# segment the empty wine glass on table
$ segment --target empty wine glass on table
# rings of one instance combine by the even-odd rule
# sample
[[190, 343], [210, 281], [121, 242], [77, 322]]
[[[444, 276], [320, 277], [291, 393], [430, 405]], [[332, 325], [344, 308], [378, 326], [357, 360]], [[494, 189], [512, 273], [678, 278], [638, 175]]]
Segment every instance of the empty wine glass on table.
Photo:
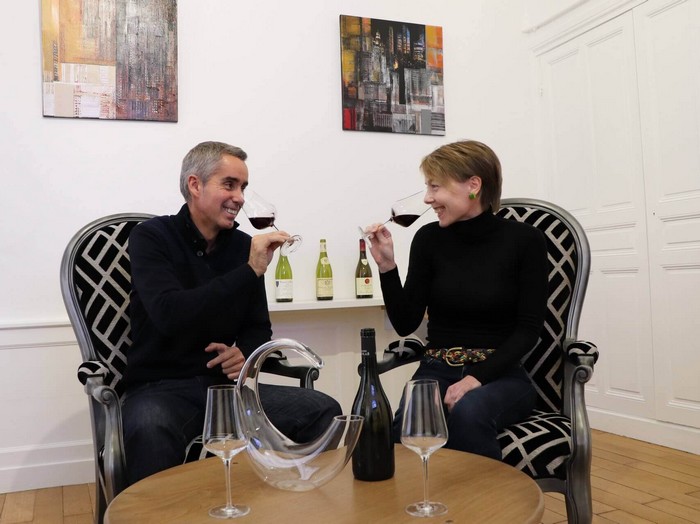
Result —
[[424, 489], [423, 501], [410, 504], [406, 508], [406, 512], [416, 517], [432, 517], [447, 513], [447, 508], [443, 503], [429, 501], [428, 492], [428, 460], [431, 454], [447, 443], [448, 433], [442, 405], [438, 381], [430, 379], [411, 380], [405, 385], [403, 416], [401, 432], [401, 441], [403, 445], [415, 452], [421, 457], [423, 469]]
[[[253, 190], [246, 189], [244, 193], [245, 201], [243, 205], [243, 210], [250, 222], [252, 226], [259, 230], [271, 227], [278, 229], [275, 223], [277, 211], [275, 206], [267, 201], [261, 196]], [[282, 255], [286, 256], [290, 253], [296, 251], [303, 241], [301, 235], [293, 235], [284, 243], [280, 249]]]
[[[395, 201], [391, 208], [391, 217], [382, 224], [393, 222], [403, 227], [408, 227], [411, 225], [431, 207], [424, 202], [424, 191], [422, 190], [408, 196]], [[367, 234], [362, 227], [358, 227], [360, 235], [371, 248], [371, 241]]]
[[250, 512], [250, 507], [243, 505], [233, 505], [231, 494], [230, 467], [231, 459], [245, 448], [247, 443], [245, 437], [238, 430], [236, 426], [236, 414], [239, 409], [240, 403], [239, 393], [235, 385], [218, 385], [209, 387], [207, 393], [207, 400], [203, 433], [203, 445], [210, 452], [222, 458], [225, 470], [227, 500], [226, 505], [214, 507], [209, 510], [209, 515], [218, 518], [234, 518], [244, 516]]

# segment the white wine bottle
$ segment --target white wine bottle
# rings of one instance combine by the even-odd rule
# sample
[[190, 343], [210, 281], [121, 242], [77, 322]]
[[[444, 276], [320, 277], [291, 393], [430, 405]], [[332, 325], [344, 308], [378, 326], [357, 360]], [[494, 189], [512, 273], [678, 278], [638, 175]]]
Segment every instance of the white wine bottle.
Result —
[[331, 265], [327, 254], [326, 241], [325, 239], [320, 239], [320, 252], [316, 270], [316, 294], [317, 300], [333, 300], [333, 275]]
[[355, 284], [356, 298], [373, 298], [373, 287], [372, 272], [367, 259], [365, 242], [364, 238], [359, 240], [360, 252], [359, 258], [355, 272]]
[[278, 262], [275, 271], [275, 298], [277, 302], [292, 302], [293, 298], [293, 278], [292, 269], [287, 256], [280, 254]]

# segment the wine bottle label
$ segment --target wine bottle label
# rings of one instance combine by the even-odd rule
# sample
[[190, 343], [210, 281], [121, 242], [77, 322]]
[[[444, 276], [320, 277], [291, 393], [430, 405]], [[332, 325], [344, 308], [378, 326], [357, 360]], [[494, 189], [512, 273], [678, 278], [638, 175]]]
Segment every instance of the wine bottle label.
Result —
[[368, 260], [366, 259], [361, 259], [360, 261], [363, 266], [367, 266], [368, 264]]
[[373, 296], [373, 286], [372, 277], [361, 277], [356, 279], [356, 295], [361, 296]]
[[275, 282], [275, 296], [277, 300], [291, 300], [293, 297], [293, 279], [277, 279]]
[[316, 296], [319, 298], [327, 298], [333, 296], [333, 278], [316, 278]]
[[329, 258], [327, 257], [323, 257], [319, 259], [321, 260], [320, 261], [321, 265], [325, 266], [329, 265]]

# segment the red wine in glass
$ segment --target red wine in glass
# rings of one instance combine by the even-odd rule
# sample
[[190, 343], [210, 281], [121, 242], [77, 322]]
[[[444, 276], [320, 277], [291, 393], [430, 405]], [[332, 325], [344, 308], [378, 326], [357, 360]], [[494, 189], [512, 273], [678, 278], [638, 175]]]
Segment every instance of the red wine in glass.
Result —
[[[253, 227], [259, 230], [271, 227], [278, 229], [275, 224], [276, 214], [276, 207], [267, 201], [261, 196], [250, 189], [246, 189], [245, 194], [245, 201], [243, 205], [243, 210]], [[280, 248], [281, 254], [285, 256], [290, 253], [294, 252], [302, 244], [302, 237], [299, 235], [292, 235]]]
[[[430, 208], [423, 200], [423, 191], [419, 191], [396, 201], [391, 208], [391, 218], [383, 223], [393, 222], [403, 227], [409, 227], [422, 215]], [[361, 237], [365, 240], [369, 247], [371, 247], [371, 242], [368, 236], [361, 227], [359, 229]]]

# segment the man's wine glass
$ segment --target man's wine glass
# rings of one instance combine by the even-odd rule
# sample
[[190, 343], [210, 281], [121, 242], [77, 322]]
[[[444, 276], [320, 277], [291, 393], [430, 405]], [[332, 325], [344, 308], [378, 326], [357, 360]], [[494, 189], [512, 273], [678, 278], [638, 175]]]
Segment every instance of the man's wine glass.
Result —
[[238, 391], [235, 385], [225, 385], [209, 386], [207, 393], [207, 400], [203, 436], [203, 445], [210, 452], [221, 457], [224, 463], [226, 483], [227, 501], [225, 506], [217, 506], [209, 510], [209, 515], [218, 518], [233, 518], [243, 516], [250, 512], [250, 507], [243, 505], [232, 505], [230, 477], [230, 467], [231, 459], [245, 448], [247, 443], [245, 437], [237, 430], [235, 417], [240, 405], [240, 399]]
[[401, 432], [401, 441], [403, 445], [415, 452], [421, 457], [423, 467], [424, 489], [424, 501], [411, 504], [406, 507], [407, 513], [420, 517], [431, 517], [447, 513], [447, 507], [442, 503], [429, 501], [428, 494], [428, 457], [447, 442], [448, 434], [442, 404], [438, 382], [431, 379], [410, 380], [405, 387], [403, 416]]
[[[246, 189], [244, 193], [245, 200], [243, 206], [243, 210], [248, 218], [252, 226], [259, 230], [261, 230], [269, 227], [273, 227], [278, 230], [275, 224], [276, 215], [277, 211], [275, 206], [267, 201], [261, 196], [253, 190]], [[286, 256], [290, 253], [296, 251], [303, 241], [301, 235], [293, 235], [284, 243], [280, 249], [282, 255]]]
[[[411, 225], [431, 207], [424, 202], [424, 192], [422, 190], [408, 196], [395, 201], [391, 208], [391, 217], [383, 223], [393, 222], [404, 227], [408, 227]], [[371, 242], [367, 234], [362, 227], [358, 227], [360, 235], [371, 248]]]

